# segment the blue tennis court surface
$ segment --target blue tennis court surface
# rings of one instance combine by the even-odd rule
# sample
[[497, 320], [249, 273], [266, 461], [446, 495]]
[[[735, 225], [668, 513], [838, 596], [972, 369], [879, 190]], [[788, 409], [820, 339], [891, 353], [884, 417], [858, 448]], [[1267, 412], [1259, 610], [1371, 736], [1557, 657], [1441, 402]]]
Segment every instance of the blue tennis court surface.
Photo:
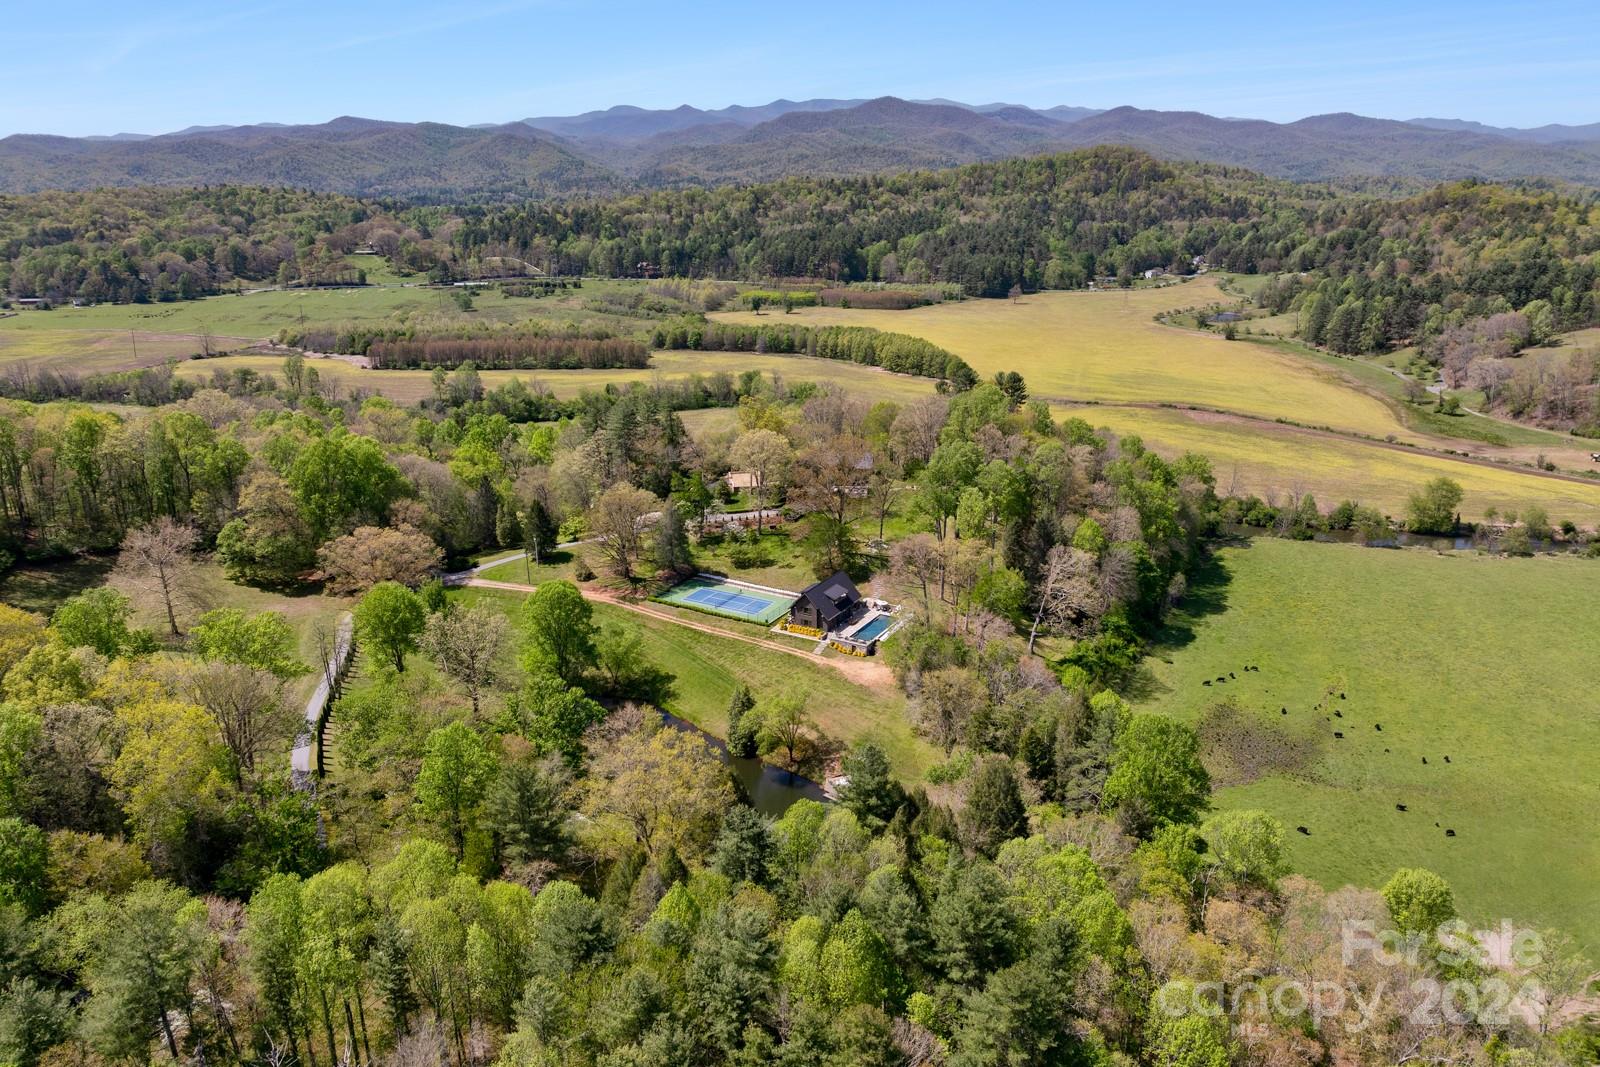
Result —
[[684, 601], [714, 608], [721, 608], [743, 615], [757, 615], [770, 606], [770, 602], [762, 598], [742, 593], [713, 588], [698, 588], [691, 591], [684, 597]]
[[788, 612], [795, 598], [708, 579], [695, 578], [685, 581], [661, 594], [656, 599], [662, 602], [690, 607], [710, 613], [766, 625], [776, 621]]

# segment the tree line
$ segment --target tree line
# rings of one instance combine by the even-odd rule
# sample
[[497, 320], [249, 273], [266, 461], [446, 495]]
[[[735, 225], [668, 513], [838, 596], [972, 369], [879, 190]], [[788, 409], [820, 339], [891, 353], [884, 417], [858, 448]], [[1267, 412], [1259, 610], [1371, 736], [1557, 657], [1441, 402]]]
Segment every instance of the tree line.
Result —
[[873, 366], [899, 373], [939, 379], [958, 391], [970, 388], [978, 381], [976, 373], [959, 357], [923, 339], [909, 335], [856, 326], [799, 326], [783, 324], [744, 324], [707, 321], [703, 316], [690, 316], [655, 328], [651, 341], [655, 348], [788, 354], [797, 354]]
[[[1237, 168], [1162, 162], [1130, 148], [1100, 147], [1068, 153], [901, 175], [827, 179], [795, 178], [751, 186], [678, 190], [496, 207], [415, 206], [261, 190], [118, 190], [8, 198], [15, 224], [0, 244], [14, 295], [132, 299], [204, 295], [232, 278], [314, 279], [356, 248], [372, 248], [403, 273], [465, 274], [470, 264], [506, 256], [560, 276], [635, 277], [644, 270], [689, 278], [760, 280], [784, 278], [956, 285], [970, 295], [1002, 297], [1013, 289], [1074, 288], [1109, 278], [1127, 282], [1148, 268], [1188, 273], [1199, 260], [1216, 269], [1283, 276], [1262, 298], [1274, 310], [1305, 309], [1315, 341], [1353, 352], [1391, 347], [1437, 333], [1451, 315], [1477, 316], [1548, 300], [1561, 329], [1595, 321], [1596, 252], [1595, 193], [1457, 182], [1405, 198], [1271, 180]], [[132, 239], [162, 261], [118, 265], [110, 288], [91, 281], [86, 259], [124, 257]], [[121, 229], [101, 230], [96, 210], [125, 215]], [[160, 228], [142, 221], [146, 213], [165, 220]], [[205, 226], [184, 221], [191, 206]], [[139, 274], [168, 281], [131, 283]]]

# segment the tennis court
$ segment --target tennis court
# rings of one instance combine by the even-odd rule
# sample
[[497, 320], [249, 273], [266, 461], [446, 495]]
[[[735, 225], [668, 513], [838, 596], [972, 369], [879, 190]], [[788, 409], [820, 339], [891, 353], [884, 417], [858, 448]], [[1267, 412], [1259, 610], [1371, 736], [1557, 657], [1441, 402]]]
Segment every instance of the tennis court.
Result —
[[787, 614], [794, 600], [794, 595], [759, 589], [744, 585], [701, 578], [694, 578], [683, 582], [655, 598], [662, 602], [690, 608], [721, 616], [768, 625]]

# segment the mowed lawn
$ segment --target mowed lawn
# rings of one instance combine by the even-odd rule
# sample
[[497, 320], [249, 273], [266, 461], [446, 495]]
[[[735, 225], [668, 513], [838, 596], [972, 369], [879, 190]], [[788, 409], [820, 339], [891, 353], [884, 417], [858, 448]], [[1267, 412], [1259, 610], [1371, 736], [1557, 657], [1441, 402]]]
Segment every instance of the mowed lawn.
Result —
[[[1595, 667], [1600, 625], [1600, 562], [1571, 558], [1510, 559], [1262, 539], [1224, 549], [1148, 665], [1153, 676], [1143, 706], [1197, 722], [1216, 701], [1235, 699], [1261, 734], [1258, 751], [1274, 751], [1273, 730], [1307, 747], [1299, 768], [1222, 790], [1216, 798], [1220, 807], [1266, 808], [1285, 824], [1292, 867], [1327, 885], [1379, 886], [1400, 866], [1424, 865], [1448, 878], [1467, 917], [1558, 926], [1600, 950], [1600, 840], [1593, 831], [1600, 808], [1600, 696]], [[1231, 671], [1236, 678], [1223, 684], [1201, 685]], [[1332, 706], [1313, 710], [1331, 686]]]
[[1600, 479], [1592, 483], [1545, 477], [1515, 467], [1485, 466], [1418, 451], [1399, 450], [1363, 441], [1301, 431], [1296, 428], [1223, 417], [1204, 412], [1093, 406], [1055, 408], [1057, 418], [1073, 415], [1119, 434], [1138, 434], [1151, 449], [1169, 458], [1188, 450], [1200, 453], [1211, 459], [1219, 493], [1250, 494], [1283, 503], [1291, 492], [1312, 492], [1324, 510], [1347, 498], [1375, 506], [1394, 518], [1404, 518], [1408, 496], [1434, 477], [1446, 476], [1461, 484], [1465, 495], [1459, 511], [1468, 522], [1482, 519], [1489, 508], [1520, 513], [1535, 504], [1544, 507], [1555, 522], [1569, 519], [1583, 527], [1600, 527]]
[[970, 300], [899, 311], [828, 308], [804, 308], [787, 317], [769, 312], [756, 319], [746, 312], [715, 316], [747, 321], [853, 324], [918, 335], [963, 356], [985, 379], [997, 371], [1020, 371], [1032, 395], [1048, 399], [1186, 403], [1382, 436], [1405, 430], [1384, 402], [1349, 387], [1331, 371], [1291, 355], [1224, 340], [1219, 335], [1174, 329], [1154, 322], [1155, 315], [1172, 309], [1234, 300], [1208, 276], [1181, 285], [1101, 292], [1040, 292], [1017, 300]]
[[[898, 777], [908, 782], [920, 781], [939, 758], [935, 749], [913, 732], [905, 697], [895, 688], [875, 689], [856, 684], [830, 666], [729, 638], [724, 638], [604, 603], [593, 604], [596, 623], [619, 626], [640, 635], [647, 660], [674, 675], [674, 695], [667, 709], [717, 737], [726, 737], [726, 709], [737, 684], [747, 684], [759, 703], [778, 695], [806, 694], [806, 712], [829, 737], [846, 743], [869, 739], [885, 749]], [[469, 600], [486, 600], [515, 615], [524, 593], [466, 587], [453, 595]]]

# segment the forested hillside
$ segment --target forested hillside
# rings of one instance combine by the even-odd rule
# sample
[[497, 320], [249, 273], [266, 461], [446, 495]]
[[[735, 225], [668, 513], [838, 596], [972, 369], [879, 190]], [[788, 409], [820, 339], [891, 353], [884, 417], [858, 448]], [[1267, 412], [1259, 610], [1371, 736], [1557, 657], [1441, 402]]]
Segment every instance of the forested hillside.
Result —
[[[171, 190], [155, 188], [42, 193], [18, 197], [0, 197], [0, 258], [8, 275], [8, 292], [13, 296], [94, 302], [139, 302], [197, 298], [245, 282], [275, 284], [336, 268], [327, 252], [328, 237], [374, 214], [374, 206], [342, 196], [225, 185], [214, 189]], [[400, 248], [387, 249], [403, 259]]]
[[1342, 351], [1374, 351], [1436, 335], [1452, 322], [1548, 302], [1555, 330], [1593, 322], [1600, 232], [1596, 194], [1457, 183], [1409, 198], [1391, 199], [1286, 183], [1228, 167], [1168, 164], [1132, 149], [1099, 149], [891, 177], [785, 180], [763, 185], [488, 208], [418, 208], [258, 190], [138, 191], [20, 197], [6, 201], [3, 251], [14, 297], [160, 300], [218, 291], [240, 278], [299, 282], [341, 277], [341, 256], [359, 247], [374, 247], [398, 270], [427, 272], [435, 279], [470, 277], [508, 257], [559, 275], [636, 276], [641, 273], [754, 280], [790, 277], [955, 283], [972, 295], [1003, 296], [1013, 288], [1075, 288], [1110, 277], [1125, 284], [1147, 269], [1187, 273], [1202, 263], [1214, 269], [1283, 275], [1261, 298], [1273, 310], [1304, 310], [1310, 339]]

